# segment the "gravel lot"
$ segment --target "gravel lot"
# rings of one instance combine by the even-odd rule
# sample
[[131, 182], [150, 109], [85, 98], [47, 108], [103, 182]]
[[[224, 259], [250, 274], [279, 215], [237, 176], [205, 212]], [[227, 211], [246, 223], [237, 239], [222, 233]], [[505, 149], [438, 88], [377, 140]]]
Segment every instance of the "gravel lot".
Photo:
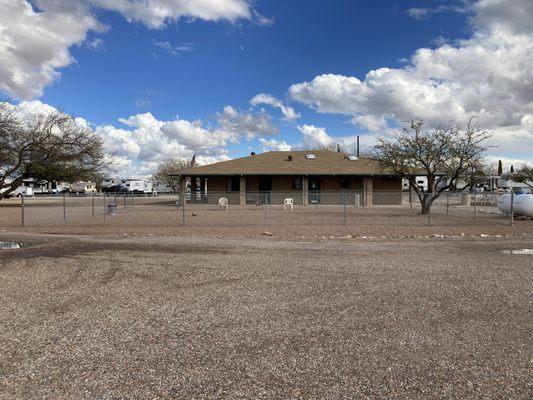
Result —
[[417, 399], [531, 399], [533, 395], [532, 311], [533, 257], [503, 254], [502, 249], [533, 248], [531, 238], [354, 241], [288, 241], [273, 237], [222, 239], [213, 238], [35, 235], [3, 232], [3, 238], [28, 242], [28, 248], [0, 252], [0, 399], [229, 399], [274, 398], [313, 399], [394, 398]]

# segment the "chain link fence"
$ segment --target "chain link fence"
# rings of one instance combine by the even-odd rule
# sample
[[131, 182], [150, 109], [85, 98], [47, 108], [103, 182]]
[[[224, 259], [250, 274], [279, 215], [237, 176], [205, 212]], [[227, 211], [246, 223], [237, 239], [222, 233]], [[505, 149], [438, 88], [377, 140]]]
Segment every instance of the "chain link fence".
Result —
[[[202, 226], [325, 225], [442, 226], [469, 226], [478, 224], [509, 225], [513, 223], [513, 212], [507, 215], [500, 212], [497, 207], [497, 195], [493, 193], [458, 193], [444, 192], [438, 196], [429, 194], [421, 200], [415, 193], [403, 192], [378, 192], [371, 194], [349, 191], [311, 191], [307, 193], [297, 192], [231, 192], [187, 193], [183, 195], [162, 195], [158, 196], [121, 193], [107, 195], [99, 194], [50, 196], [46, 197], [26, 197], [0, 201], [0, 215], [3, 226], [50, 227], [65, 225], [74, 226], [160, 226], [193, 225]], [[431, 203], [430, 207], [423, 211], [423, 202]]]

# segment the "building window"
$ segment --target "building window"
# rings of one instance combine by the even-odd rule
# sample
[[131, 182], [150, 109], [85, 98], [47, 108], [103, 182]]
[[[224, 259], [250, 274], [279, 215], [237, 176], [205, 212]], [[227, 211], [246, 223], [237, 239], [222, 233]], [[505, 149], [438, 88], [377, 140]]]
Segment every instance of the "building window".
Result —
[[303, 187], [303, 183], [302, 178], [293, 178], [293, 186], [292, 184], [293, 189], [301, 190]]
[[346, 177], [344, 177], [340, 179], [340, 185], [341, 189], [349, 189], [350, 185], [350, 179]]

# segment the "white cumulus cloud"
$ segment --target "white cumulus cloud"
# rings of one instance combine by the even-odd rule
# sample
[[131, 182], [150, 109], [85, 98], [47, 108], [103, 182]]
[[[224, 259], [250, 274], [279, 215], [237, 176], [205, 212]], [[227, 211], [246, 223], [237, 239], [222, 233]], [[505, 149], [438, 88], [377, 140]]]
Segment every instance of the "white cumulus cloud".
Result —
[[[357, 145], [357, 135], [341, 136], [330, 136], [328, 133], [326, 128], [312, 125], [303, 125], [298, 127], [298, 129], [301, 133], [301, 142], [293, 147], [304, 150], [311, 149], [320, 149], [324, 148], [335, 149], [338, 144], [343, 152], [356, 153]], [[361, 135], [359, 143], [361, 153], [367, 152], [376, 142], [376, 137], [371, 135]]]
[[291, 98], [308, 106], [320, 113], [349, 115], [354, 123], [372, 132], [387, 128], [387, 120], [397, 124], [412, 119], [422, 118], [431, 126], [465, 123], [471, 116], [477, 116], [483, 128], [494, 131], [493, 143], [501, 146], [491, 150], [492, 154], [518, 152], [533, 160], [533, 133], [528, 122], [533, 114], [533, 52], [533, 2], [529, 0], [480, 0], [472, 4], [472, 24], [474, 31], [470, 38], [453, 44], [444, 44], [436, 48], [425, 48], [417, 50], [404, 68], [381, 68], [368, 72], [364, 78], [332, 74], [323, 74], [310, 81], [292, 85], [289, 90]]
[[280, 151], [290, 151], [292, 147], [291, 145], [286, 143], [285, 140], [268, 139], [264, 138], [259, 138], [259, 142], [261, 143], [263, 152], [264, 151], [273, 151], [271, 150]]
[[272, 135], [278, 133], [279, 129], [273, 124], [269, 115], [264, 113], [255, 114], [246, 112], [239, 112], [234, 108], [230, 106], [226, 106], [221, 113], [218, 114], [217, 119], [222, 129], [237, 136], [244, 136], [249, 139], [263, 135]]
[[[241, 113], [228, 105], [217, 117], [217, 122], [214, 127], [199, 121], [190, 121], [178, 118], [167, 120], [160, 120], [150, 113], [142, 113], [119, 119], [119, 124], [115, 125], [110, 124], [93, 126], [82, 118], [76, 118], [78, 123], [90, 127], [103, 140], [105, 152], [112, 157], [112, 171], [121, 176], [149, 176], [154, 172], [160, 162], [167, 160], [182, 159], [190, 160], [195, 154], [197, 164], [207, 164], [228, 159], [228, 145], [257, 137], [261, 140], [265, 136], [269, 136], [278, 129], [270, 124], [268, 115], [263, 114]], [[29, 118], [38, 115], [45, 115], [59, 110], [38, 100], [22, 102], [16, 105], [7, 105], [24, 117]]]
[[87, 0], [97, 7], [118, 12], [124, 16], [127, 20], [140, 22], [151, 28], [160, 28], [169, 22], [176, 21], [182, 18], [200, 19], [208, 21], [228, 20], [234, 22], [239, 19], [249, 19], [253, 17], [253, 11], [248, 1], [244, 0], [154, 0], [147, 1], [128, 0]]
[[260, 104], [270, 105], [271, 107], [278, 108], [282, 113], [285, 119], [291, 121], [300, 118], [300, 114], [291, 107], [286, 105], [280, 100], [270, 94], [260, 93], [253, 97], [250, 103], [253, 106], [262, 105]]
[[[162, 28], [170, 22], [176, 22], [183, 18], [216, 21], [224, 20], [234, 22], [240, 19], [255, 19], [260, 23], [261, 17], [246, 0], [152, 0], [148, 1], [124, 0], [0, 0], [0, 91], [20, 99], [29, 99], [41, 96], [45, 87], [51, 84], [61, 76], [60, 70], [75, 62], [70, 52], [71, 47], [85, 42], [89, 32], [103, 33], [107, 28], [97, 18], [95, 13], [100, 9], [117, 12], [130, 21], [135, 21], [155, 29]], [[191, 50], [192, 46], [188, 44], [173, 46], [168, 42], [167, 51], [175, 52]], [[88, 48], [95, 50], [101, 48], [103, 43], [100, 38], [91, 38], [87, 43]]]

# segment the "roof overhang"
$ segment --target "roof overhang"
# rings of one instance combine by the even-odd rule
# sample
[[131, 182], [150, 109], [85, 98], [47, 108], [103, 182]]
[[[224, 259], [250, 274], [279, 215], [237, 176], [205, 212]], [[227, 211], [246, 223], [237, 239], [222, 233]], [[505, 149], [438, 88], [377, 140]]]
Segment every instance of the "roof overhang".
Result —
[[220, 177], [243, 176], [310, 176], [376, 176], [396, 176], [400, 177], [400, 174], [392, 173], [325, 173], [277, 173], [237, 173], [239, 172], [231, 173], [198, 173], [188, 172], [181, 174], [169, 174], [169, 176], [174, 177], [190, 177], [194, 176], [201, 177]]

